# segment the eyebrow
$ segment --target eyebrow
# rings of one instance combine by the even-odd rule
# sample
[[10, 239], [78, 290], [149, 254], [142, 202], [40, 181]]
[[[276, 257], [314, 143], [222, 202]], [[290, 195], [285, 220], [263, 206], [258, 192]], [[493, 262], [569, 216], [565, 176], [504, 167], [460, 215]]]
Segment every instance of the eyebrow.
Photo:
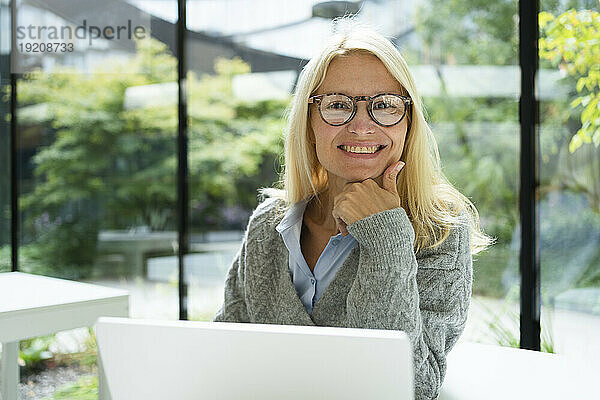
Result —
[[338, 94], [342, 94], [353, 97], [360, 96], [366, 96], [373, 97], [382, 94], [397, 94], [405, 96], [408, 96], [408, 92], [405, 90], [399, 90], [401, 91], [396, 90], [378, 91], [371, 94], [367, 94], [363, 93], [359, 94], [353, 94], [349, 91], [335, 90], [329, 90], [331, 91], [326, 91], [311, 93], [310, 96], [322, 95], [329, 94], [337, 93]]
[[[400, 89], [396, 88], [390, 88], [386, 89], [382, 88], [378, 88], [370, 94], [366, 93], [358, 93], [353, 95], [370, 95], [372, 96], [377, 94], [386, 93], [395, 93], [408, 95], [408, 91], [400, 84]], [[321, 86], [320, 88], [312, 93], [316, 94], [337, 93], [343, 93], [348, 95], [352, 95], [352, 91], [350, 88], [336, 88], [334, 87], [325, 91]]]

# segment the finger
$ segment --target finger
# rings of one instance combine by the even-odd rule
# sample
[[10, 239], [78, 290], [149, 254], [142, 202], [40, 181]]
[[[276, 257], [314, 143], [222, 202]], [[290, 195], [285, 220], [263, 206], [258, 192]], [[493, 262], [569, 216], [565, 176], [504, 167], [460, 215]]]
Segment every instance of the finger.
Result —
[[342, 219], [338, 217], [337, 219], [336, 217], [336, 225], [340, 233], [344, 236], [348, 235], [347, 226], [345, 222]]
[[344, 236], [348, 235], [347, 226], [345, 222], [334, 212], [332, 212], [336, 225], [336, 226], [340, 233]]
[[401, 171], [405, 164], [403, 161], [398, 161], [388, 167], [384, 173], [383, 180], [383, 189], [395, 194], [398, 195], [397, 186], [397, 177], [400, 171]]
[[347, 229], [347, 225], [342, 220], [341, 223], [341, 227], [339, 229], [343, 236], [347, 236], [349, 233]]

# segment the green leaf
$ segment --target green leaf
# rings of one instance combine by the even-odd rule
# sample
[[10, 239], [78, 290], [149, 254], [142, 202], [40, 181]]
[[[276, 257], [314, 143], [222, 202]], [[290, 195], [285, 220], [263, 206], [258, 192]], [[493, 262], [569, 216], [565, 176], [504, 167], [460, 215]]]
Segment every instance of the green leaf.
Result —
[[569, 151], [570, 153], [574, 153], [577, 149], [583, 145], [582, 135], [578, 133], [576, 133], [572, 138], [569, 144]]

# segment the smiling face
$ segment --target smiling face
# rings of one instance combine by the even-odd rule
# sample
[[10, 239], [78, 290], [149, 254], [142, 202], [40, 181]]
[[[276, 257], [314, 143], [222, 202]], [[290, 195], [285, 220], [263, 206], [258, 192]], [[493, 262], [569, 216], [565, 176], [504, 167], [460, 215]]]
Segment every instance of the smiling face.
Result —
[[[402, 155], [407, 129], [407, 116], [394, 126], [386, 127], [377, 124], [369, 115], [367, 109], [368, 101], [358, 101], [356, 114], [350, 122], [340, 126], [331, 126], [321, 119], [317, 104], [311, 104], [309, 122], [314, 135], [317, 157], [320, 163], [328, 172], [329, 179], [356, 182], [379, 177], [389, 165], [398, 161]], [[341, 93], [351, 96], [373, 96], [383, 93], [402, 94], [402, 88], [399, 82], [392, 76], [384, 65], [376, 56], [368, 54], [353, 54], [334, 58], [329, 65], [324, 81], [314, 94]], [[350, 153], [350, 146], [371, 147], [376, 146], [385, 146], [373, 154]]]

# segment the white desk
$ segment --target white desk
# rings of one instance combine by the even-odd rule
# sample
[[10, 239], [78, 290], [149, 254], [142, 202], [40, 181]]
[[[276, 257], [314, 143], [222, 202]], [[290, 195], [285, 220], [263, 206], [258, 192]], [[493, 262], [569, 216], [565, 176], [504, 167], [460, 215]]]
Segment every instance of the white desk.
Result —
[[[0, 341], [2, 345], [2, 400], [16, 400], [19, 377], [18, 360], [18, 344], [20, 340], [49, 334], [64, 330], [92, 326], [100, 316], [129, 317], [129, 296], [127, 291], [109, 288], [101, 286], [17, 272], [10, 273], [0, 273]], [[100, 359], [98, 359], [99, 391], [101, 399], [106, 391]]]
[[447, 360], [448, 365], [439, 400], [501, 400], [540, 399], [548, 400], [581, 399], [600, 399], [600, 391], [596, 382], [600, 374], [600, 364], [585, 363], [581, 360], [572, 360], [558, 355], [504, 347], [471, 343], [459, 343], [449, 354]]

